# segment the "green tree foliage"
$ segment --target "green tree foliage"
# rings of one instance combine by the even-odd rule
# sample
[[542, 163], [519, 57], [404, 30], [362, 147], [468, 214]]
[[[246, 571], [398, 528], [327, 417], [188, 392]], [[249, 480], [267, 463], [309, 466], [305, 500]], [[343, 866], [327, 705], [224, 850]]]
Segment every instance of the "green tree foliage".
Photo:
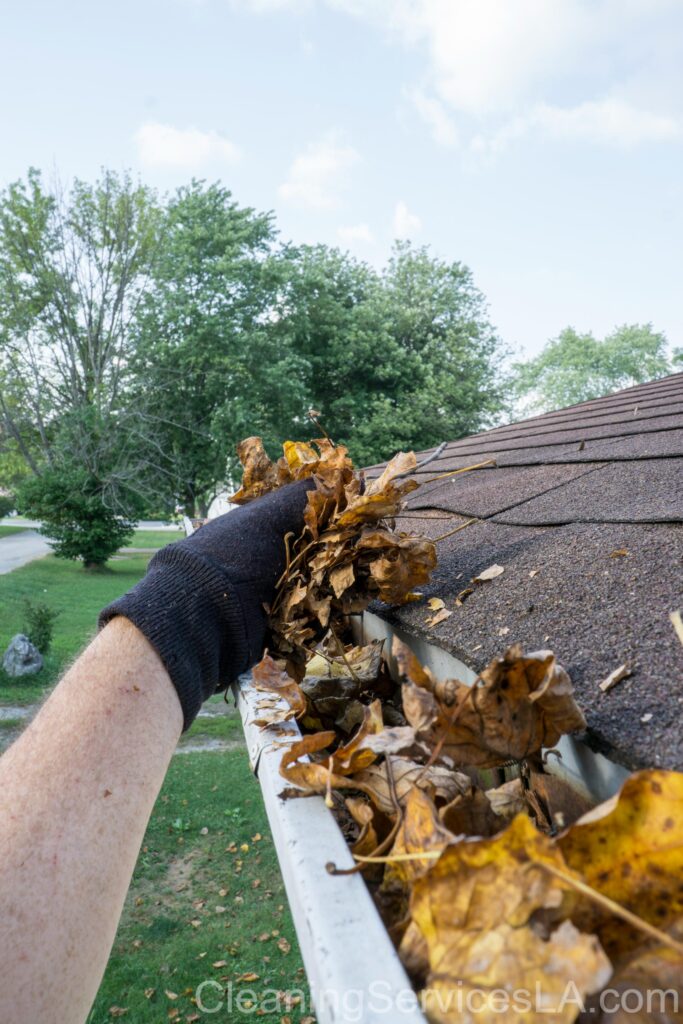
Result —
[[239, 206], [225, 188], [196, 182], [179, 190], [166, 208], [162, 245], [153, 271], [153, 284], [142, 307], [136, 330], [137, 352], [135, 363], [138, 385], [156, 419], [164, 451], [172, 456], [174, 469], [173, 488], [188, 511], [203, 512], [222, 481], [237, 442], [247, 434], [261, 433], [269, 440], [291, 432], [291, 424], [302, 409], [297, 360], [289, 350], [277, 346], [267, 326], [280, 275], [277, 260], [271, 255], [275, 234], [271, 217]]
[[281, 343], [307, 363], [304, 386], [310, 403], [321, 415], [321, 421], [336, 441], [346, 443], [357, 463], [366, 464], [386, 458], [400, 448], [423, 448], [480, 430], [501, 407], [503, 395], [497, 378], [500, 344], [487, 318], [484, 300], [473, 284], [470, 270], [461, 263], [446, 263], [430, 255], [429, 250], [397, 242], [384, 273], [379, 273], [345, 254], [321, 246], [287, 250], [284, 255], [285, 276], [270, 330]]
[[128, 519], [115, 514], [104, 502], [97, 480], [86, 471], [80, 470], [73, 463], [55, 469], [48, 467], [40, 475], [28, 478], [22, 486], [21, 498], [22, 506], [44, 521], [44, 531], [50, 538], [58, 557], [82, 560], [86, 569], [100, 568], [134, 532], [135, 519]]
[[12, 184], [0, 195], [0, 443], [5, 460], [20, 455], [31, 474], [18, 488], [21, 510], [44, 519], [45, 532], [56, 540], [57, 554], [91, 563], [104, 561], [129, 528], [131, 517], [143, 498], [166, 471], [149, 415], [140, 401], [132, 402], [131, 326], [149, 279], [149, 269], [157, 246], [159, 218], [154, 196], [148, 189], [107, 171], [93, 186], [76, 180], [67, 194], [57, 187], [46, 189], [38, 172], [30, 171], [27, 180]]
[[557, 409], [605, 395], [614, 391], [664, 376], [673, 371], [667, 356], [667, 339], [662, 333], [654, 331], [651, 324], [639, 325], [623, 325], [601, 340], [590, 333], [581, 334], [570, 327], [564, 329], [556, 339], [551, 340], [537, 357], [514, 367], [514, 390], [525, 408], [546, 411]]
[[187, 511], [204, 512], [213, 494], [236, 475], [235, 445], [243, 437], [259, 433], [274, 455], [284, 438], [314, 436], [320, 431], [307, 414], [314, 407], [330, 436], [348, 445], [356, 463], [367, 464], [391, 456], [398, 448], [422, 448], [482, 429], [500, 409], [503, 398], [498, 380], [500, 346], [467, 266], [435, 259], [427, 249], [397, 243], [382, 273], [333, 248], [278, 245], [272, 216], [239, 206], [225, 187], [194, 181], [160, 205], [149, 190], [108, 172], [92, 186], [76, 181], [68, 194], [45, 188], [37, 171], [0, 194], [0, 474], [15, 473], [17, 460], [31, 478], [16, 481], [22, 509], [42, 518], [61, 555], [99, 563], [115, 549], [142, 508], [172, 508], [178, 500]]

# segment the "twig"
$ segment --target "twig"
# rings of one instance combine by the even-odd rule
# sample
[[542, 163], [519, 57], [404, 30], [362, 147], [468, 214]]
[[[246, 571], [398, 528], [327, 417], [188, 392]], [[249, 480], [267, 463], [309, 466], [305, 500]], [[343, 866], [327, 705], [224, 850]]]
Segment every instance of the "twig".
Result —
[[[363, 866], [361, 855], [353, 855], [358, 862], [354, 867], [346, 869], [339, 869], [334, 862], [327, 862], [326, 867], [328, 874], [336, 876], [349, 875], [355, 874], [362, 870]], [[393, 826], [390, 832], [387, 836], [376, 848], [372, 856], [380, 859], [385, 850], [390, 847], [394, 840], [402, 821], [402, 816], [399, 816]]]
[[397, 862], [403, 862], [428, 859], [432, 859], [437, 860], [442, 854], [443, 850], [428, 850], [412, 853], [400, 854], [396, 854], [385, 856], [352, 854], [355, 860], [361, 863], [382, 863], [387, 864]]
[[355, 672], [351, 664], [347, 658], [343, 645], [340, 639], [336, 634], [330, 625], [329, 631], [336, 643], [339, 652], [354, 681], [360, 684], [362, 682]]
[[434, 452], [419, 462], [412, 468], [394, 477], [393, 480], [395, 481], [414, 474], [418, 470], [439, 458], [447, 446], [447, 442], [445, 440], [436, 448]]
[[328, 762], [328, 770], [325, 800], [326, 806], [331, 809], [334, 805], [332, 795], [332, 785], [333, 763], [333, 755], [330, 755]]
[[613, 900], [596, 890], [583, 881], [545, 862], [538, 861], [537, 864], [547, 872], [578, 891], [594, 902], [600, 905], [609, 912], [625, 921], [635, 928], [647, 934], [661, 943], [668, 946], [683, 956], [683, 944], [670, 936], [665, 932], [652, 925]]
[[[545, 862], [533, 860], [532, 865], [544, 870], [599, 905], [615, 916], [619, 917], [637, 929], [647, 934], [662, 944], [668, 946], [683, 956], [683, 944], [661, 930], [631, 912], [624, 907], [580, 880]], [[443, 850], [428, 850], [419, 852], [384, 856], [351, 854], [360, 863], [390, 863], [429, 859], [438, 860], [442, 854]]]
[[318, 417], [320, 415], [317, 411], [313, 409], [308, 409], [308, 417], [314, 422], [316, 426], [322, 433], [326, 439], [332, 444], [334, 444], [328, 433], [322, 424], [319, 422]]
[[437, 543], [462, 530], [474, 523], [482, 522], [482, 520], [475, 517], [463, 522], [457, 527], [450, 531], [438, 537], [433, 539], [433, 543]]
[[487, 467], [488, 466], [496, 466], [496, 460], [492, 458], [481, 463], [475, 464], [439, 474], [424, 481], [420, 481], [420, 487], [430, 483], [456, 475]]

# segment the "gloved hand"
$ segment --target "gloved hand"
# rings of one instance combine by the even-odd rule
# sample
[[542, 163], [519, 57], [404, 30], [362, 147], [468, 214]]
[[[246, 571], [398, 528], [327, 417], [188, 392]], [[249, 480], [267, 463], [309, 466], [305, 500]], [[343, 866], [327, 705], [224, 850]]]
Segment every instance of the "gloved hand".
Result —
[[266, 629], [265, 605], [273, 601], [276, 583], [286, 566], [284, 536], [291, 531], [298, 537], [303, 527], [303, 514], [311, 479], [283, 487], [205, 524], [192, 536], [162, 549], [151, 560], [146, 574], [136, 586], [101, 612], [99, 619], [100, 629], [115, 616], [124, 615], [144, 634], [160, 656], [177, 691], [184, 715], [184, 731], [190, 726], [205, 699], [229, 685], [241, 673], [257, 662], [262, 655]]

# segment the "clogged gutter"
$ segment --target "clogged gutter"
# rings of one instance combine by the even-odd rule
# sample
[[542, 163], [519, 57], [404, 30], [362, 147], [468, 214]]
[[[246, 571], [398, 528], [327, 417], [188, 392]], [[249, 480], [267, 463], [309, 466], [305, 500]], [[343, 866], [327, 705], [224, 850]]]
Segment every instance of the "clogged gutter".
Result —
[[[660, 771], [642, 772], [627, 780], [618, 799], [590, 810], [571, 788], [546, 772], [545, 751], [585, 724], [569, 679], [550, 651], [526, 653], [513, 643], [469, 686], [455, 678], [439, 679], [403, 643], [393, 641], [400, 685], [388, 673], [381, 642], [353, 645], [349, 619], [376, 597], [392, 605], [422, 598], [414, 588], [427, 582], [436, 564], [436, 546], [418, 535], [397, 531], [394, 519], [415, 482], [408, 477], [416, 465], [413, 453], [396, 455], [379, 479], [368, 482], [354, 469], [344, 448], [325, 439], [313, 444], [286, 443], [284, 458], [272, 464], [257, 438], [247, 440], [238, 449], [246, 471], [236, 501], [247, 501], [292, 480], [313, 477], [302, 537], [288, 539], [288, 560], [270, 616], [270, 651], [253, 673], [258, 725], [277, 744], [285, 797], [322, 794], [349, 838], [356, 873], [363, 873], [431, 1021], [461, 1020], [463, 998], [472, 993], [542, 991], [543, 1005], [521, 1013], [517, 1005], [502, 1015], [485, 994], [476, 1020], [575, 1020], [579, 1002], [562, 999], [570, 985], [583, 1001], [625, 978], [667, 984], [683, 967], [683, 889], [678, 882], [683, 868], [683, 775]], [[517, 777], [501, 783], [500, 770], [514, 765]], [[299, 723], [301, 739], [288, 739], [292, 719]]]

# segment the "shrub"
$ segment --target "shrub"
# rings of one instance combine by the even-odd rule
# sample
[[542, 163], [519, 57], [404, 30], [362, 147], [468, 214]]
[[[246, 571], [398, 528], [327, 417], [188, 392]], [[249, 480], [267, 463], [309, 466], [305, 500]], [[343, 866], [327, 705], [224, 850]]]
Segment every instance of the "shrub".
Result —
[[40, 477], [29, 479], [21, 486], [18, 498], [21, 511], [42, 520], [41, 532], [50, 538], [57, 557], [83, 561], [86, 568], [99, 568], [133, 535], [135, 520], [117, 514], [105, 501], [100, 482], [86, 470], [67, 467], [45, 470]]
[[0, 493], [0, 518], [3, 518], [7, 516], [14, 510], [16, 502], [14, 496]]
[[25, 623], [23, 631], [28, 638], [43, 655], [47, 655], [51, 646], [54, 630], [54, 624], [60, 613], [42, 602], [33, 602], [26, 598], [24, 602]]

